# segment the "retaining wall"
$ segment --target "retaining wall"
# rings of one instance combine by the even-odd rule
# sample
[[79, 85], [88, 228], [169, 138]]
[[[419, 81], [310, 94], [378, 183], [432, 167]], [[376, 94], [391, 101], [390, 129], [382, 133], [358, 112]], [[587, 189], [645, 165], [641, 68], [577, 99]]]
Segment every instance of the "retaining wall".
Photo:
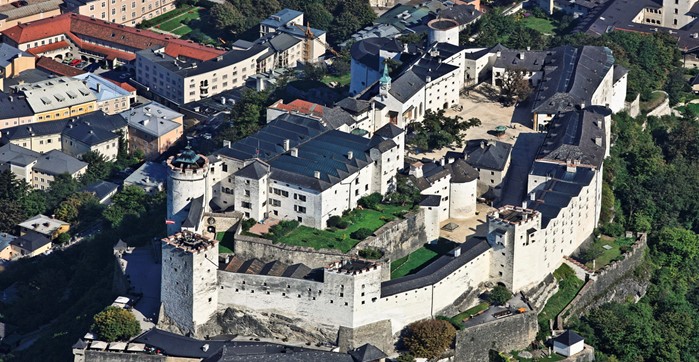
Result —
[[473, 326], [457, 332], [455, 354], [455, 362], [489, 361], [489, 350], [504, 351], [508, 351], [525, 349], [531, 342], [535, 340], [538, 330], [537, 314], [534, 310], [529, 312], [508, 317], [479, 325]]
[[556, 318], [556, 324], [558, 329], [562, 329], [570, 317], [582, 314], [599, 298], [634, 271], [635, 268], [642, 263], [647, 245], [647, 234], [639, 234], [636, 241], [629, 252], [623, 254], [624, 258], [608, 265], [595, 274], [591, 276], [581, 289], [576, 296]]

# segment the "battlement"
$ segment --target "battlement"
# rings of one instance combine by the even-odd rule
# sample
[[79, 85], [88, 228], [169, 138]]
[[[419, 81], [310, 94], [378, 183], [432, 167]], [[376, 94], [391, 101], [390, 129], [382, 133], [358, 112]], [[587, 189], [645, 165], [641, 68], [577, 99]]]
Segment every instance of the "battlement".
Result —
[[326, 267], [326, 271], [339, 274], [354, 275], [360, 274], [374, 270], [379, 270], [379, 264], [370, 261], [356, 259], [340, 261], [331, 264]]
[[502, 207], [495, 211], [491, 212], [488, 216], [489, 220], [497, 221], [507, 223], [513, 225], [520, 225], [528, 220], [533, 218], [540, 217], [540, 213], [534, 210], [510, 205], [507, 205]]
[[192, 150], [190, 146], [188, 146], [178, 155], [169, 157], [166, 162], [167, 165], [170, 170], [187, 174], [194, 174], [205, 173], [208, 168], [209, 160], [206, 156], [199, 154]]
[[189, 231], [182, 231], [161, 240], [165, 243], [174, 246], [174, 247], [193, 254], [202, 252], [215, 247], [218, 241], [206, 237]]

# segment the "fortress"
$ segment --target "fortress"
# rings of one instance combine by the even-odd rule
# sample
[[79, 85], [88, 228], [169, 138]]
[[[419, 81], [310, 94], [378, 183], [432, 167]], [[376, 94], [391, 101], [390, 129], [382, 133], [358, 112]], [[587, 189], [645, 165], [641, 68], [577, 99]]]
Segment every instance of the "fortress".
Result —
[[[470, 237], [413, 275], [390, 279], [390, 260], [368, 261], [349, 254], [321, 267], [310, 267], [296, 260], [264, 260], [263, 255], [219, 255], [218, 242], [205, 236], [225, 231], [216, 220], [216, 211], [235, 212], [235, 218], [295, 220], [313, 228], [324, 228], [329, 217], [357, 207], [358, 198], [374, 193], [385, 195], [395, 190], [396, 173], [404, 169], [424, 197], [417, 212], [422, 213], [420, 229], [431, 242], [439, 237], [439, 223], [447, 218], [473, 216], [477, 199], [484, 190], [498, 190], [510, 162], [511, 148], [480, 142], [462, 153], [451, 152], [433, 163], [404, 165], [405, 124], [421, 120], [425, 110], [436, 110], [451, 105], [450, 90], [439, 88], [458, 79], [456, 99], [466, 76], [466, 52], [451, 44], [437, 43], [393, 82], [384, 65], [374, 64], [384, 74], [360, 95], [340, 101], [333, 107], [276, 104], [270, 108], [268, 125], [248, 138], [230, 143], [209, 157], [188, 149], [169, 159], [168, 203], [169, 237], [162, 240], [162, 315], [178, 332], [202, 335], [203, 326], [219, 321], [228, 308], [268, 315], [279, 315], [295, 324], [302, 323], [335, 338], [342, 351], [370, 342], [385, 350], [391, 349], [394, 338], [408, 323], [468, 308], [484, 289], [498, 283], [515, 292], [529, 293], [592, 235], [600, 217], [603, 159], [609, 154], [612, 111], [620, 108], [610, 103], [613, 91], [625, 91], [625, 74], [614, 66], [607, 48], [564, 49], [547, 55], [548, 59], [564, 53], [570, 55], [558, 68], [576, 82], [558, 84], [554, 98], [567, 98], [563, 107], [550, 115], [537, 127], [546, 133], [523, 180], [522, 204], [504, 205], [487, 216], [487, 237]], [[601, 54], [605, 61], [599, 63], [604, 76], [596, 76], [597, 91], [572, 94], [590, 66], [577, 67], [582, 55]], [[498, 156], [498, 177], [478, 177], [497, 172], [481, 168], [491, 151]], [[546, 61], [548, 78], [557, 76], [555, 59]], [[499, 50], [484, 51], [476, 56], [497, 59]], [[600, 98], [605, 104], [595, 104], [593, 94], [609, 94]], [[361, 56], [366, 63], [370, 47], [365, 47]], [[405, 93], [406, 84], [422, 87]], [[424, 101], [437, 96], [446, 96], [439, 102]], [[548, 81], [540, 81], [539, 87], [548, 87]]]

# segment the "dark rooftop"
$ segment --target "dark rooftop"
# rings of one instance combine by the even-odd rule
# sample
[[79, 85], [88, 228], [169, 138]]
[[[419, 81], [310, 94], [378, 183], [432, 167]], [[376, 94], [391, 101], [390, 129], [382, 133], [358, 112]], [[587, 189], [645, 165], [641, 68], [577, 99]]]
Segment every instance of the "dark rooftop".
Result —
[[553, 339], [555, 340], [553, 341], [561, 343], [566, 346], [571, 346], [575, 344], [584, 340], [583, 337], [582, 337], [573, 331], [569, 330], [565, 330], [567, 331]]
[[503, 171], [510, 156], [512, 145], [504, 142], [489, 140], [469, 140], [466, 145], [463, 152], [466, 162], [474, 168]]
[[402, 52], [404, 48], [400, 40], [378, 37], [361, 40], [353, 44], [350, 50], [350, 54], [352, 59], [374, 70], [379, 71], [381, 64], [380, 55], [381, 51], [396, 53]]

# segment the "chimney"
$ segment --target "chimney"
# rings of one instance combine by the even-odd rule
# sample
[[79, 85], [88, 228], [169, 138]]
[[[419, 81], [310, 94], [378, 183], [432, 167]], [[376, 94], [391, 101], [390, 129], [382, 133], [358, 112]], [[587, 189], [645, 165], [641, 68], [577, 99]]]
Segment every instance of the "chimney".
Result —
[[314, 171], [314, 178], [319, 179], [320, 179], [320, 171]]
[[445, 166], [445, 158], [441, 158], [440, 161], [440, 166]]
[[596, 137], [595, 139], [595, 143], [596, 145], [601, 147], [602, 145], [602, 138], [600, 137]]
[[529, 47], [528, 45], [526, 48], [527, 51], [530, 51], [531, 49], [530, 45]]
[[231, 141], [229, 140], [223, 140], [223, 147], [226, 148], [231, 148]]
[[525, 59], [524, 58], [524, 54], [525, 53], [521, 52], [518, 54], [518, 58], [521, 60]]
[[347, 158], [350, 160], [354, 159], [353, 158], [353, 151], [348, 151], [347, 154]]
[[426, 78], [426, 83], [430, 83], [432, 79], [431, 80], [431, 76], [427, 75]]
[[453, 254], [455, 258], [460, 256], [461, 254], [461, 247], [458, 247], [453, 250]]
[[584, 110], [586, 105], [585, 106], [585, 102], [581, 102], [580, 105], [580, 109], [583, 110]]
[[536, 199], [536, 193], [534, 192], [532, 192], [528, 195], [531, 197], [529, 197], [531, 201], [535, 201]]
[[220, 100], [220, 101], [222, 105], [226, 105], [226, 99], [223, 95]]
[[500, 58], [502, 54], [501, 55], [501, 51], [498, 50], [496, 53], [496, 57], [499, 58]]
[[9, 101], [11, 102], [15, 101], [14, 100], [13, 96], [9, 96]]
[[289, 151], [290, 147], [290, 140], [288, 139], [284, 139], [283, 142], [283, 147], [284, 151]]
[[482, 140], [480, 144], [481, 149], [484, 149], [486, 144], [485, 140]]
[[293, 157], [298, 157], [298, 148], [292, 148], [290, 151], [290, 155]]
[[101, 85], [102, 84], [98, 83], [96, 85], [96, 92], [99, 93], [100, 93], [101, 89]]

